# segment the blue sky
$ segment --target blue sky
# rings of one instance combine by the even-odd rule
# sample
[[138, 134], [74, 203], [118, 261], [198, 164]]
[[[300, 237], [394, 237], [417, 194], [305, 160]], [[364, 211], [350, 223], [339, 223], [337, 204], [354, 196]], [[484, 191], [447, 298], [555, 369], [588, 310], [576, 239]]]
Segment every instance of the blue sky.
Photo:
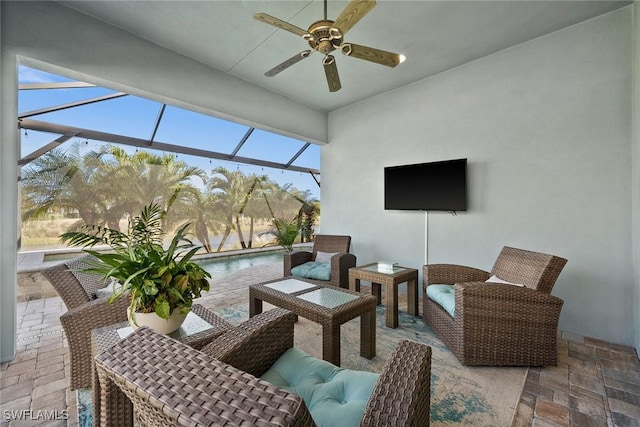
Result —
[[[161, 105], [157, 102], [129, 95], [124, 97], [31, 117], [35, 120], [44, 121], [146, 139], [150, 139]], [[225, 153], [232, 152], [249, 127], [168, 105], [155, 137], [155, 141]], [[309, 173], [295, 172], [218, 160], [178, 154], [178, 159], [209, 172], [220, 165], [229, 169], [239, 169], [245, 173], [265, 174], [281, 185], [290, 184], [302, 191], [309, 190], [316, 198], [320, 199], [320, 189]], [[74, 88], [19, 91], [19, 110], [21, 114], [26, 112], [110, 94], [116, 91], [100, 87]], [[256, 129], [237, 155], [282, 163], [286, 163], [305, 143], [301, 141]], [[31, 131], [21, 131], [22, 157], [58, 138], [56, 134]], [[19, 66], [19, 83], [39, 83], [73, 81], [73, 80], [31, 68]], [[320, 147], [312, 144], [293, 164], [320, 170]], [[83, 149], [92, 150], [105, 142], [89, 140]], [[62, 146], [67, 148], [75, 141], [87, 142], [73, 137]], [[135, 147], [122, 147], [133, 152]]]

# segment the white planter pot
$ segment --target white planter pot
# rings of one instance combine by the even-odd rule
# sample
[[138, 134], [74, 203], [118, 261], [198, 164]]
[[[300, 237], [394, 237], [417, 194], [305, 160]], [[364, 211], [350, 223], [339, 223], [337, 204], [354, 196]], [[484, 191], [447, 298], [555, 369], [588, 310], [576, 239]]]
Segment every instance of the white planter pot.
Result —
[[135, 312], [135, 323], [131, 315], [131, 309], [129, 308], [127, 312], [130, 325], [135, 329], [142, 326], [147, 326], [160, 333], [169, 334], [178, 329], [184, 321], [187, 315], [185, 314], [181, 314], [179, 310], [174, 310], [169, 319], [164, 319], [160, 317], [155, 313], [143, 313]]

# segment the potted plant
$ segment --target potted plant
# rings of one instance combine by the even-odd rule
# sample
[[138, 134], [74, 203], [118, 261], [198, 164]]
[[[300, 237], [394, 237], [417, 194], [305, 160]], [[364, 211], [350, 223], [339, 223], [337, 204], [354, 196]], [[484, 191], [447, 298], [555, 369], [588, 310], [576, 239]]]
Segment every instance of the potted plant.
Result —
[[[116, 279], [122, 286], [115, 289], [110, 302], [125, 295], [130, 295], [131, 303], [128, 312], [131, 325], [135, 327], [145, 325], [164, 333], [169, 333], [179, 328], [191, 308], [193, 299], [201, 296], [201, 292], [209, 290], [209, 273], [190, 260], [200, 247], [195, 245], [185, 236], [188, 223], [178, 228], [168, 247], [164, 249], [162, 223], [166, 214], [157, 203], [153, 203], [144, 207], [140, 215], [129, 219], [127, 233], [97, 225], [85, 225], [78, 231], [64, 233], [60, 237], [63, 242], [79, 247], [96, 258], [85, 271], [103, 275], [106, 281], [110, 278]], [[88, 249], [100, 244], [107, 244], [113, 251], [108, 253], [102, 253]], [[152, 324], [146, 324], [150, 316]]]

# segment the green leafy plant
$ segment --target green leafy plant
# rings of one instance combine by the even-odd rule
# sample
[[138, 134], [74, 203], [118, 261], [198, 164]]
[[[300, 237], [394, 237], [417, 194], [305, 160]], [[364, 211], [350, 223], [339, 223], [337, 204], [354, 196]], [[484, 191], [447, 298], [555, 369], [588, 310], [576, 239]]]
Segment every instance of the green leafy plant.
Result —
[[272, 221], [272, 229], [260, 234], [261, 235], [269, 234], [274, 236], [276, 244], [280, 245], [288, 251], [293, 251], [293, 245], [301, 230], [301, 223], [296, 217], [292, 220], [281, 218], [274, 218]]
[[[110, 277], [115, 279], [123, 285], [113, 293], [110, 302], [128, 293], [131, 298], [130, 312], [155, 313], [162, 318], [168, 319], [176, 308], [184, 315], [190, 310], [194, 298], [200, 297], [202, 291], [208, 291], [210, 274], [195, 263], [190, 260], [200, 248], [187, 239], [186, 234], [188, 223], [178, 228], [167, 249], [163, 247], [163, 219], [166, 214], [157, 203], [153, 203], [144, 207], [140, 215], [130, 218], [126, 232], [95, 225], [84, 226], [78, 231], [68, 232], [61, 235], [60, 239], [70, 245], [79, 247], [96, 258], [85, 271], [104, 276], [106, 282]], [[109, 254], [87, 249], [104, 243], [113, 250]]]

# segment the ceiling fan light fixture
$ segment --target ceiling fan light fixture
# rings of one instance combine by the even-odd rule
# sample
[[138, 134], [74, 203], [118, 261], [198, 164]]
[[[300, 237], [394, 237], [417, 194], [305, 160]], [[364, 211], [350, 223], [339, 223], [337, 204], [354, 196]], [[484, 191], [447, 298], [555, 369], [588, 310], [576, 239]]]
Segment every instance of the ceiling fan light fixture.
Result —
[[347, 56], [350, 56], [352, 52], [352, 47], [350, 43], [345, 43], [340, 46], [342, 53]]
[[341, 40], [343, 39], [343, 35], [341, 31], [338, 28], [332, 27], [329, 30], [329, 39], [332, 40], [336, 39], [337, 40]]
[[403, 63], [406, 59], [406, 56], [402, 54], [400, 54], [399, 57], [399, 64]]
[[325, 56], [322, 60], [322, 64], [326, 66], [333, 64], [335, 61], [335, 57], [331, 55], [325, 55]]

